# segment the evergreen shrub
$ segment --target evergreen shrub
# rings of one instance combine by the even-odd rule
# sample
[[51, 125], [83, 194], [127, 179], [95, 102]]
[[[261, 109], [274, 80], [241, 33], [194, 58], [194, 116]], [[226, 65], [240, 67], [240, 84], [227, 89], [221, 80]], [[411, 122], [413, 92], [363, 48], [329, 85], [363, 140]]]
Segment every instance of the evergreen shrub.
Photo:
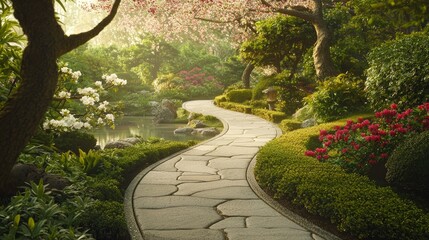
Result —
[[237, 90], [232, 90], [226, 93], [226, 98], [229, 102], [242, 103], [243, 103], [252, 99], [252, 90], [250, 89], [235, 89]]
[[82, 151], [87, 152], [95, 147], [97, 141], [94, 136], [88, 133], [79, 131], [74, 131], [72, 132], [68, 132], [60, 133], [60, 135], [55, 137], [54, 139], [54, 143], [57, 148], [62, 152], [72, 151], [76, 154], [79, 154], [79, 149], [84, 150]]

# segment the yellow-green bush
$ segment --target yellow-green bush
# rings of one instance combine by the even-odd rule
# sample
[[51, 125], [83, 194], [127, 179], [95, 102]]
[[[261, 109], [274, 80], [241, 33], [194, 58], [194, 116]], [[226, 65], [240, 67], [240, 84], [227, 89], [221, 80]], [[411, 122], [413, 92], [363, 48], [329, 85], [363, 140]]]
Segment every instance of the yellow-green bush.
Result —
[[276, 123], [280, 123], [281, 121], [287, 117], [287, 116], [285, 113], [281, 112], [264, 109], [260, 109], [256, 108], [254, 109], [252, 109], [252, 114], [253, 114], [260, 117], [272, 122]]
[[300, 129], [287, 133], [263, 147], [258, 155], [255, 170], [255, 175], [261, 187], [273, 193], [276, 199], [287, 199], [297, 205], [303, 207], [309, 212], [329, 219], [341, 231], [347, 232], [360, 239], [429, 239], [429, 214], [410, 201], [402, 198], [389, 187], [380, 187], [364, 176], [346, 173], [338, 166], [326, 163], [321, 163], [314, 159], [304, 155], [309, 139], [317, 137], [321, 129], [329, 129], [337, 125], [344, 125], [344, 120], [308, 128]]
[[250, 89], [235, 89], [237, 90], [232, 90], [226, 93], [226, 97], [227, 101], [231, 102], [242, 103], [249, 101], [252, 99], [252, 90]]
[[283, 133], [295, 130], [301, 128], [301, 122], [293, 119], [285, 119], [280, 122], [279, 127], [282, 131]]
[[226, 96], [227, 95], [218, 95], [220, 96], [216, 96], [214, 99], [214, 101], [215, 105], [220, 106], [221, 101], [222, 102], [226, 102], [227, 101]]
[[221, 102], [219, 106], [223, 108], [239, 112], [250, 114], [252, 112], [252, 108], [251, 106], [237, 103], [229, 102]]

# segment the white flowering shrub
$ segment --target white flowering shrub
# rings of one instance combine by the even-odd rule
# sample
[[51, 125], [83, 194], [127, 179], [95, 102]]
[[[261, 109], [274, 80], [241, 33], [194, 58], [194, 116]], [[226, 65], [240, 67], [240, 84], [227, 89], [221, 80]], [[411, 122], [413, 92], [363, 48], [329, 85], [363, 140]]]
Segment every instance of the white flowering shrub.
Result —
[[115, 118], [118, 114], [116, 107], [111, 105], [108, 101], [102, 100], [102, 97], [107, 95], [109, 91], [127, 84], [127, 80], [121, 79], [115, 74], [107, 75], [103, 75], [101, 81], [95, 81], [92, 86], [84, 86], [78, 81], [81, 75], [81, 71], [74, 71], [65, 65], [60, 68], [58, 86], [54, 96], [54, 100], [43, 124], [44, 130], [52, 130], [58, 132], [65, 132], [77, 130], [90, 129], [95, 127], [106, 126], [114, 127]]

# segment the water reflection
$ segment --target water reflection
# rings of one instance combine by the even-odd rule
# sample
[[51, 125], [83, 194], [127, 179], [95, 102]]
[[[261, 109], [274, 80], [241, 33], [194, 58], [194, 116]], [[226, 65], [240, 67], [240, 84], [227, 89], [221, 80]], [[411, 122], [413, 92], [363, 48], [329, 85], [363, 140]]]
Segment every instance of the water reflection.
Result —
[[91, 132], [97, 140], [97, 144], [103, 148], [109, 142], [114, 141], [125, 138], [135, 136], [140, 136], [146, 139], [150, 137], [164, 138], [165, 139], [179, 141], [185, 141], [194, 139], [203, 140], [208, 138], [206, 137], [197, 136], [191, 135], [176, 135], [172, 132], [176, 129], [180, 127], [184, 127], [184, 124], [153, 124], [153, 117], [138, 117], [124, 116], [120, 121], [116, 123], [115, 130], [107, 127], [100, 129], [95, 130]]

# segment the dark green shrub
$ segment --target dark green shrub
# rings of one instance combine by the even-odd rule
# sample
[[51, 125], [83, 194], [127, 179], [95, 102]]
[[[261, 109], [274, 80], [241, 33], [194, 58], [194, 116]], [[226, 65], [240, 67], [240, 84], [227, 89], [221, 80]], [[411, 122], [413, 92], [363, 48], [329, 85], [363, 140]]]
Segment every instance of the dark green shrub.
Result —
[[392, 103], [396, 103], [405, 107], [415, 106], [429, 100], [429, 47], [429, 36], [422, 34], [413, 34], [386, 43], [375, 49], [369, 54], [369, 67], [366, 74], [367, 76], [366, 86], [368, 99], [372, 107], [378, 110], [388, 106]]
[[279, 125], [280, 129], [285, 133], [286, 132], [288, 132], [301, 128], [301, 122], [296, 120], [290, 119], [285, 119], [281, 121]]
[[264, 99], [265, 97], [265, 93], [264, 95], [263, 90], [268, 89], [266, 88], [275, 86], [277, 78], [276, 80], [275, 75], [270, 75], [272, 76], [265, 76], [261, 77], [252, 90], [252, 100], [257, 100]]
[[317, 91], [310, 96], [306, 98], [307, 104], [309, 104], [319, 121], [325, 122], [341, 118], [351, 114], [351, 113], [364, 110], [366, 105], [366, 100], [364, 92], [364, 82], [351, 76], [345, 74], [341, 74], [336, 77], [326, 80], [318, 87]]
[[62, 133], [54, 139], [55, 146], [62, 152], [72, 151], [76, 154], [79, 154], [79, 149], [84, 150], [82, 151], [87, 152], [95, 147], [97, 141], [93, 135], [83, 132], [75, 131], [73, 132], [66, 132]]
[[246, 101], [247, 101], [251, 100], [252, 96], [252, 90], [250, 89], [235, 89], [237, 90], [232, 90], [226, 93], [226, 99], [231, 102], [242, 103], [243, 103]]
[[429, 196], [429, 131], [426, 131], [416, 136], [411, 137], [399, 145], [388, 160], [386, 164], [387, 171], [386, 180], [390, 183], [401, 188], [424, 194], [424, 195]]
[[344, 124], [345, 120], [323, 124], [286, 133], [281, 137], [272, 141], [263, 147], [257, 157], [257, 163], [255, 169], [255, 176], [261, 186], [273, 194], [275, 198], [289, 201], [305, 209], [309, 212], [323, 217], [337, 225], [338, 231], [347, 232], [359, 239], [429, 239], [429, 213], [410, 201], [402, 198], [389, 187], [380, 187], [366, 177], [347, 173], [338, 166], [320, 162], [304, 155], [310, 137], [318, 135], [320, 130]]
[[123, 204], [118, 202], [112, 201], [95, 201], [94, 203], [87, 207], [86, 211], [81, 215], [80, 215], [78, 220], [81, 227], [90, 228], [90, 233], [97, 239], [130, 239], [125, 219], [125, 215], [123, 209]]
[[121, 192], [119, 188], [119, 183], [117, 180], [111, 179], [95, 179], [96, 181], [90, 184], [89, 189], [93, 198], [104, 201], [114, 201], [121, 202], [123, 201], [123, 197]]

